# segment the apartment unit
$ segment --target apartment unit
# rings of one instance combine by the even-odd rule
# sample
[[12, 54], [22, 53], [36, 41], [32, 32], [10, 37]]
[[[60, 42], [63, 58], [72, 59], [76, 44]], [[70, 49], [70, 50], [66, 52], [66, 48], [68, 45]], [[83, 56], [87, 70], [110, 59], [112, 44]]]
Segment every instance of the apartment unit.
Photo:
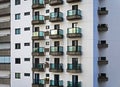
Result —
[[120, 12], [119, 14], [115, 9], [120, 7], [120, 1], [115, 2], [107, 0], [12, 0], [11, 3], [11, 29], [12, 27], [11, 34], [11, 87], [70, 87], [109, 87], [116, 86], [120, 85], [119, 79], [118, 74], [119, 76], [120, 71], [116, 68], [119, 63], [119, 50], [118, 52], [120, 42], [118, 37], [119, 35], [119, 20], [116, 24], [116, 20], [119, 19]]
[[10, 0], [0, 0], [0, 87], [10, 87]]

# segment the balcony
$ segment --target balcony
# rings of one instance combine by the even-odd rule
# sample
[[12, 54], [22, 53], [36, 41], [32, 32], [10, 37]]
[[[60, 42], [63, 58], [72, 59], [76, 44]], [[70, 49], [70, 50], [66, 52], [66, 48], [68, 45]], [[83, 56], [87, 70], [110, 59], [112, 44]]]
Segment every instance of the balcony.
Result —
[[63, 30], [59, 29], [52, 29], [51, 31], [50, 29], [50, 34], [49, 38], [54, 39], [63, 39]]
[[0, 17], [3, 16], [10, 16], [10, 7], [6, 7], [8, 8], [4, 8], [0, 9]]
[[100, 32], [104, 31], [108, 31], [108, 27], [107, 24], [99, 24], [98, 27], [98, 31]]
[[0, 49], [0, 56], [10, 56], [10, 49]]
[[38, 71], [43, 72], [45, 71], [44, 67], [45, 67], [43, 63], [39, 63], [41, 64], [33, 64], [33, 66], [32, 70], [35, 71], [40, 72]]
[[0, 22], [0, 30], [9, 29], [10, 29], [10, 21], [5, 21], [7, 22]]
[[50, 68], [49, 71], [52, 72], [63, 72], [63, 64], [50, 64]]
[[55, 56], [62, 56], [63, 54], [63, 47], [61, 46], [51, 46], [50, 49], [50, 55]]
[[33, 82], [32, 87], [45, 87], [44, 84], [45, 86], [45, 81], [42, 79], [34, 79]]
[[67, 64], [67, 72], [74, 73], [81, 73], [82, 72], [81, 65], [82, 64], [75, 64], [77, 65], [71, 64]]
[[98, 59], [98, 63], [99, 65], [108, 64], [108, 60], [106, 60], [106, 57], [99, 57]]
[[67, 3], [71, 3], [80, 2], [82, 0], [67, 0]]
[[60, 82], [54, 80], [50, 80], [50, 87], [63, 87], [63, 80], [58, 81]]
[[3, 35], [5, 36], [0, 36], [0, 43], [10, 43], [10, 35]]
[[50, 0], [49, 3], [51, 6], [59, 5], [63, 4], [63, 0]]
[[98, 42], [98, 48], [108, 48], [108, 45], [105, 40], [102, 40]]
[[44, 0], [33, 0], [32, 10], [33, 9], [37, 9], [44, 8], [45, 7], [45, 3]]
[[37, 24], [45, 24], [45, 17], [42, 15], [38, 15], [40, 16], [33, 16], [32, 24], [34, 25]]
[[0, 77], [0, 84], [6, 84], [4, 85], [8, 84], [9, 86], [10, 82], [10, 77]]
[[32, 54], [34, 56], [44, 56], [45, 54], [45, 50], [44, 49], [46, 48], [42, 47], [38, 47], [40, 48], [34, 48]]
[[78, 38], [82, 37], [81, 28], [77, 27], [73, 28], [68, 28], [67, 31], [67, 37], [70, 38]]
[[42, 31], [38, 31], [40, 32], [33, 32], [32, 40], [44, 40], [45, 38], [44, 32]]
[[[76, 82], [68, 81], [67, 83], [67, 87], [82, 87], [81, 84], [81, 82]], [[76, 84], [73, 84], [74, 83]]]
[[107, 78], [105, 73], [100, 73], [98, 76], [98, 81], [103, 82], [104, 81], [108, 81], [108, 76]]
[[108, 14], [108, 10], [106, 10], [106, 7], [103, 7], [98, 9], [98, 14], [101, 15], [107, 15]]
[[10, 2], [10, 0], [0, 0], [0, 3], [3, 3]]
[[81, 12], [81, 10], [68, 10], [67, 13], [67, 20], [78, 20], [82, 19]]
[[67, 46], [67, 55], [81, 55], [82, 54], [81, 50], [81, 46]]
[[49, 21], [52, 22], [62, 22], [63, 20], [63, 13], [61, 12], [53, 12], [49, 14], [51, 15], [50, 16]]

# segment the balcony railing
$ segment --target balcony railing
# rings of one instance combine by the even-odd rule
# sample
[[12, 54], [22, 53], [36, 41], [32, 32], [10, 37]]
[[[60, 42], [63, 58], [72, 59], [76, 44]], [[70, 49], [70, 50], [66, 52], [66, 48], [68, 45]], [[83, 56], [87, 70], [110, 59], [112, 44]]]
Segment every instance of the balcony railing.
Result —
[[107, 15], [108, 14], [108, 10], [106, 10], [106, 7], [103, 7], [98, 9], [98, 14], [101, 15]]
[[8, 8], [4, 8], [0, 9], [0, 16], [10, 16], [10, 7], [6, 7]]
[[81, 55], [82, 54], [81, 50], [81, 46], [67, 46], [67, 55]]
[[51, 46], [50, 49], [50, 55], [55, 56], [59, 56], [63, 55], [63, 47], [61, 46]]
[[63, 80], [61, 80], [58, 82], [54, 80], [50, 80], [50, 87], [63, 87]]
[[106, 57], [99, 57], [98, 59], [98, 63], [99, 65], [108, 64], [108, 60], [106, 60]]
[[0, 56], [10, 56], [10, 49], [0, 49]]
[[77, 64], [75, 65], [71, 64], [67, 64], [67, 72], [76, 73], [80, 73], [82, 71], [81, 68], [81, 64]]
[[35, 40], [44, 40], [45, 39], [44, 32], [42, 31], [38, 31], [40, 32], [33, 32], [33, 34], [32, 39]]
[[44, 49], [46, 48], [42, 47], [38, 47], [40, 48], [34, 48], [32, 54], [34, 56], [44, 56], [45, 54], [45, 50]]
[[76, 27], [72, 28], [68, 28], [67, 31], [67, 37], [70, 38], [74, 38], [81, 37], [82, 36], [81, 29], [82, 28]]
[[0, 84], [4, 84], [7, 85], [5, 84], [9, 85], [10, 83], [10, 77], [0, 77]]
[[43, 63], [35, 64], [34, 62], [32, 70], [35, 71], [40, 71], [44, 72], [44, 69], [45, 67]]
[[108, 81], [108, 78], [105, 73], [100, 73], [98, 76], [98, 81], [101, 81], [99, 82], [104, 81]]
[[68, 3], [80, 2], [82, 0], [67, 0], [67, 4]]
[[3, 3], [10, 2], [10, 0], [0, 0], [0, 3]]
[[45, 6], [45, 4], [44, 0], [33, 0], [33, 4], [32, 7], [33, 9], [44, 8]]
[[59, 29], [52, 29], [54, 30], [50, 30], [50, 36], [48, 36], [52, 39], [62, 39], [63, 37], [63, 30]]
[[10, 35], [3, 35], [5, 36], [0, 36], [0, 43], [10, 43]]
[[63, 20], [63, 13], [61, 12], [54, 12], [50, 13], [50, 20], [49, 18], [50, 22], [62, 22]]
[[44, 79], [33, 79], [33, 82], [32, 87], [44, 87], [45, 83]]
[[[81, 87], [81, 82], [76, 82], [68, 81], [67, 83], [67, 87]], [[73, 85], [73, 83], [74, 83], [74, 84]]]
[[49, 3], [51, 6], [59, 5], [63, 4], [63, 0], [50, 0]]
[[98, 48], [108, 48], [108, 43], [107, 45], [106, 40], [102, 40], [98, 42]]
[[82, 18], [81, 14], [81, 10], [68, 10], [67, 13], [67, 20], [74, 20], [81, 19]]
[[38, 15], [40, 16], [33, 16], [32, 24], [34, 25], [35, 24], [44, 24], [45, 22], [45, 17], [42, 15]]
[[0, 30], [9, 29], [10, 29], [10, 21], [5, 21], [7, 22], [0, 22]]
[[52, 64], [51, 62], [49, 71], [52, 72], [63, 72], [63, 64]]
[[10, 63], [0, 63], [0, 70], [6, 71], [10, 71]]
[[98, 26], [98, 30], [99, 32], [102, 31], [108, 31], [108, 27], [107, 24], [99, 24]]

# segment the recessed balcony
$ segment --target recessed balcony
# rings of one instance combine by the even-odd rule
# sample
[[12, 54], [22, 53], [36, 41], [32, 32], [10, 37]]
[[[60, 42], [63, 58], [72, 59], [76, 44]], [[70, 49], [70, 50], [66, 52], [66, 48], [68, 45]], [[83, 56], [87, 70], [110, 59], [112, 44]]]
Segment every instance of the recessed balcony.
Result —
[[40, 16], [33, 16], [32, 24], [34, 25], [37, 24], [45, 24], [45, 17], [42, 15], [38, 15]]
[[67, 64], [67, 72], [74, 73], [81, 73], [82, 72], [81, 65], [82, 64]]
[[67, 0], [67, 3], [71, 3], [80, 2], [82, 0]]
[[63, 72], [63, 64], [56, 64], [52, 63], [51, 62], [49, 71], [52, 72]]
[[67, 46], [67, 55], [72, 55], [76, 56], [77, 55], [81, 55], [82, 54], [81, 50], [81, 46]]
[[45, 83], [44, 79], [33, 79], [33, 82], [32, 87], [45, 87]]
[[67, 83], [67, 87], [82, 87], [81, 84], [81, 82], [76, 82], [68, 81]]
[[108, 64], [108, 60], [106, 60], [106, 57], [99, 57], [98, 59], [98, 63], [99, 65]]
[[62, 56], [63, 54], [63, 47], [61, 46], [51, 46], [50, 49], [50, 55], [55, 56]]
[[10, 35], [3, 35], [5, 36], [0, 36], [0, 43], [10, 43]]
[[82, 19], [81, 12], [82, 11], [77, 9], [75, 10], [68, 10], [67, 13], [67, 20], [78, 20]]
[[106, 7], [103, 7], [98, 9], [98, 14], [101, 15], [107, 15], [108, 14], [108, 10], [106, 10]]
[[77, 27], [73, 27], [75, 28], [68, 28], [67, 31], [67, 37], [70, 38], [78, 38], [82, 37], [81, 28]]
[[63, 80], [56, 81], [54, 80], [50, 80], [50, 87], [63, 87]]
[[10, 16], [10, 7], [6, 7], [8, 8], [4, 8], [0, 9], [0, 17], [3, 16]]
[[108, 25], [106, 24], [99, 24], [98, 27], [98, 31], [100, 32], [104, 31], [108, 31]]
[[33, 9], [37, 9], [44, 8], [45, 7], [45, 3], [44, 0], [33, 0], [32, 10]]
[[35, 40], [44, 40], [45, 38], [44, 32], [42, 31], [38, 31], [40, 32], [33, 32], [33, 34], [32, 39]]
[[5, 21], [7, 22], [0, 22], [0, 30], [9, 29], [10, 29], [10, 21]]
[[53, 12], [49, 14], [51, 15], [50, 16], [49, 21], [52, 22], [62, 22], [63, 20], [63, 13], [61, 12]]
[[32, 54], [34, 56], [44, 56], [45, 54], [45, 48], [44, 47], [40, 47], [38, 48], [34, 48]]
[[106, 73], [100, 73], [98, 76], [98, 81], [102, 82], [107, 81], [108, 81], [108, 77], [106, 77]]
[[59, 29], [54, 29], [50, 30], [50, 33], [49, 38], [54, 39], [63, 39], [63, 30]]
[[63, 4], [63, 0], [50, 0], [49, 3], [51, 6], [59, 5]]
[[0, 84], [9, 85], [10, 83], [10, 77], [0, 77]]
[[98, 48], [108, 48], [108, 43], [107, 45], [106, 40], [102, 40], [98, 42]]
[[32, 70], [35, 71], [40, 72], [44, 72], [46, 70], [44, 69], [45, 67], [43, 63], [35, 64], [34, 62]]
[[10, 0], [0, 0], [0, 3], [3, 3], [10, 2]]
[[0, 56], [10, 56], [10, 49], [0, 49]]

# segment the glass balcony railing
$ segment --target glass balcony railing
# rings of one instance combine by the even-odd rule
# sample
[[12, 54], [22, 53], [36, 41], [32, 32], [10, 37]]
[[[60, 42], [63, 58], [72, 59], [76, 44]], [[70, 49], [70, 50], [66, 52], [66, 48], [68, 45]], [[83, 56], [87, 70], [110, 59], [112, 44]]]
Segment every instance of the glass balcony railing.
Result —
[[77, 16], [75, 15], [81, 16], [81, 10], [68, 10], [67, 12], [67, 16]]
[[39, 48], [35, 48], [34, 47], [33, 52], [43, 53], [44, 51], [44, 47], [40, 47]]
[[40, 16], [33, 16], [33, 20], [38, 21], [44, 21], [45, 19], [46, 18], [42, 15], [38, 15]]
[[51, 46], [50, 49], [51, 52], [63, 52], [63, 47], [61, 46]]
[[54, 29], [52, 30], [50, 30], [50, 35], [63, 35], [63, 30], [59, 29], [55, 29], [57, 30]]
[[33, 84], [37, 84], [44, 85], [45, 83], [44, 79], [33, 79]]
[[63, 86], [63, 80], [61, 80], [58, 82], [54, 80], [50, 80], [50, 86], [54, 86], [58, 87], [61, 86], [59, 87]]
[[81, 87], [81, 82], [76, 82], [68, 81], [67, 83], [67, 87]]
[[42, 69], [44, 69], [44, 64], [43, 63], [37, 64], [34, 63], [33, 66], [33, 68]]
[[68, 34], [77, 34], [81, 33], [81, 28], [77, 27], [73, 28], [68, 28], [67, 31]]
[[67, 46], [67, 51], [70, 52], [80, 52], [81, 50], [81, 46]]
[[63, 64], [52, 64], [51, 62], [50, 67], [50, 69], [54, 69], [58, 70], [63, 69]]
[[50, 13], [50, 18], [63, 18], [63, 13], [61, 12], [54, 12]]
[[33, 32], [33, 36], [43, 37], [44, 36], [44, 32], [42, 31], [38, 31], [40, 32]]
[[70, 70], [81, 70], [81, 64], [67, 64], [67, 69]]
[[33, 4], [38, 4], [43, 5], [44, 4], [44, 0], [33, 0]]

